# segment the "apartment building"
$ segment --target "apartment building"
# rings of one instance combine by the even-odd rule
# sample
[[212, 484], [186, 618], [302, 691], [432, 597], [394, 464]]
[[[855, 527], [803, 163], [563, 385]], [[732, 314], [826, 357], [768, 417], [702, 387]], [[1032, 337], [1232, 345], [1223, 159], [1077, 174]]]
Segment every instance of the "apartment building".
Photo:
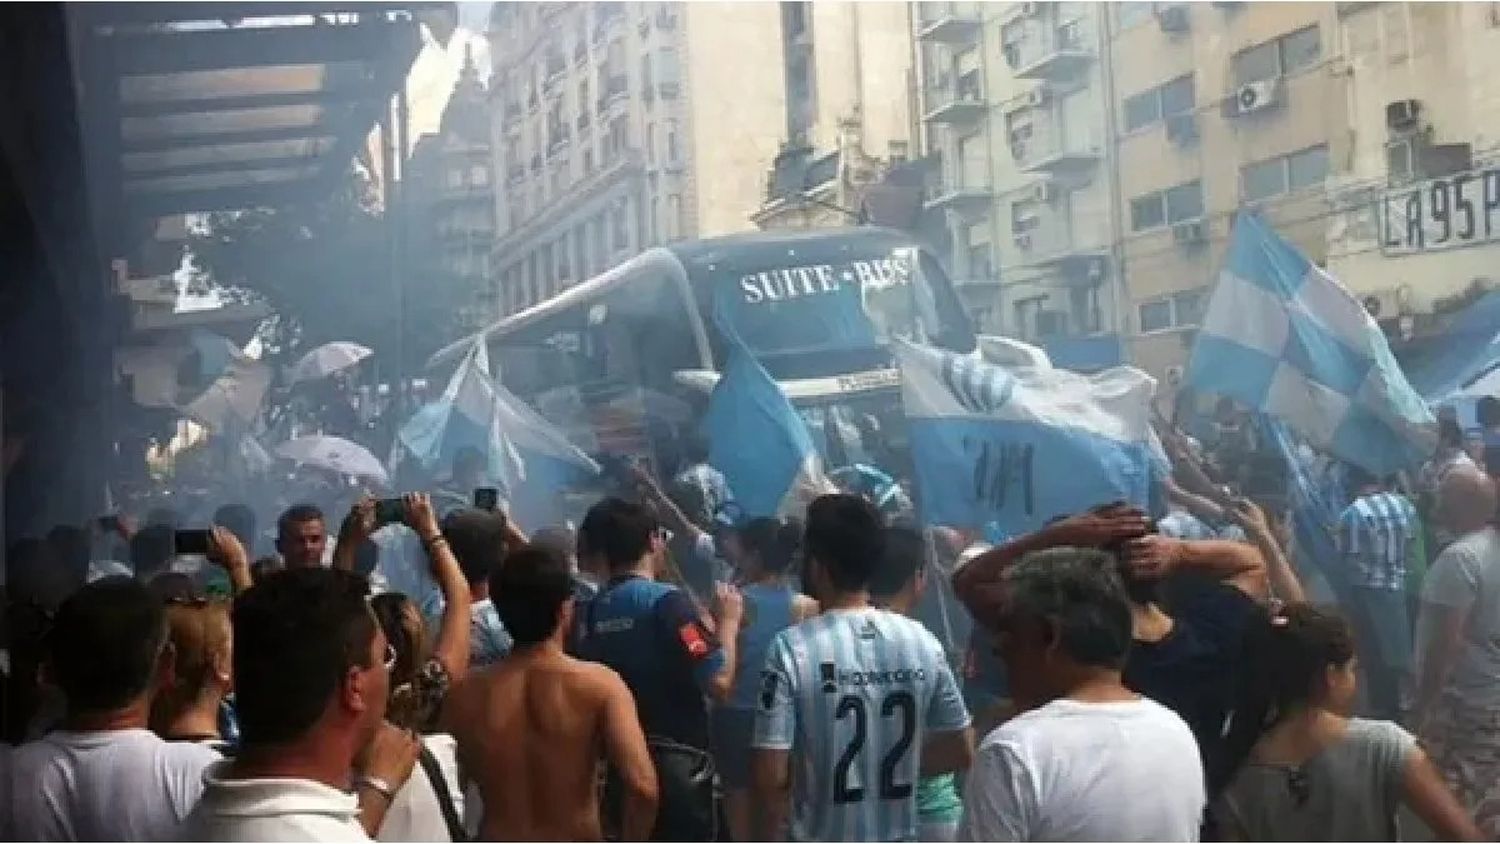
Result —
[[1334, 3], [1122, 3], [1110, 4], [1108, 50], [1115, 100], [1112, 108], [1122, 233], [1116, 248], [1129, 305], [1123, 315], [1133, 363], [1172, 383], [1187, 354], [1226, 250], [1235, 213], [1253, 207], [1318, 263], [1326, 261], [1326, 231], [1331, 209], [1325, 188], [1330, 172], [1345, 168], [1351, 149], [1345, 114], [1344, 66], [1337, 47], [1339, 23]]
[[776, 156], [786, 125], [784, 64], [762, 46], [781, 43], [781, 11], [776, 3], [495, 3], [490, 21], [492, 144], [504, 186], [498, 193], [493, 260], [503, 314], [526, 308], [654, 244], [748, 229], [764, 197], [764, 167]]
[[803, 228], [848, 225], [859, 220], [868, 190], [882, 178], [892, 164], [907, 161], [912, 138], [911, 89], [913, 82], [910, 10], [906, 4], [838, 2], [781, 2], [780, 53], [784, 69], [786, 122], [781, 151], [769, 162], [764, 203], [751, 218], [760, 228]]
[[1108, 124], [1108, 68], [1102, 56], [1104, 3], [1002, 3], [922, 2], [913, 4], [921, 109], [930, 174], [926, 208], [945, 213], [949, 228], [950, 269], [981, 330], [1042, 343], [1060, 360], [1088, 369], [1119, 361], [1119, 279], [1110, 253], [1116, 229]]
[[478, 328], [497, 315], [496, 289], [490, 269], [491, 249], [495, 236], [495, 192], [487, 93], [470, 50], [466, 50], [464, 63], [442, 115], [439, 131], [419, 138], [411, 155], [412, 180], [420, 196], [408, 196], [414, 239], [419, 233], [431, 240], [418, 257], [436, 261], [438, 269], [457, 279], [461, 289], [472, 291], [472, 298], [462, 307], [458, 322], [467, 330]]
[[1500, 75], [1500, 6], [1494, 3], [1338, 3], [1338, 31], [1346, 84], [1350, 158], [1331, 186], [1336, 213], [1328, 225], [1328, 268], [1365, 300], [1366, 305], [1397, 338], [1420, 335], [1430, 314], [1475, 285], [1492, 285], [1500, 273]]

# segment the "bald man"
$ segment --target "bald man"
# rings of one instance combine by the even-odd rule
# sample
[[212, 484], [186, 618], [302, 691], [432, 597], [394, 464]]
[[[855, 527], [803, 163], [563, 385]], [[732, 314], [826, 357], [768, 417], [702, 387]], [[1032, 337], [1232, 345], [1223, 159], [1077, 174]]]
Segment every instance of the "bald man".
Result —
[[1443, 477], [1437, 492], [1436, 517], [1456, 540], [1444, 549], [1431, 568], [1424, 583], [1417, 635], [1418, 694], [1411, 722], [1450, 786], [1492, 841], [1500, 838], [1500, 718], [1494, 714], [1500, 710], [1500, 534], [1494, 525], [1498, 497], [1495, 482], [1476, 467], [1456, 468]]

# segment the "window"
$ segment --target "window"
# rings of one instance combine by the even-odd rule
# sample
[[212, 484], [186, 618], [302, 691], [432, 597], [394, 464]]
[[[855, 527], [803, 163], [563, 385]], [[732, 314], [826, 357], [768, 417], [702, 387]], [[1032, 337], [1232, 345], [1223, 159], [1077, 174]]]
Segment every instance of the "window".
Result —
[[1125, 131], [1128, 132], [1151, 125], [1160, 119], [1160, 99], [1158, 89], [1152, 89], [1145, 92], [1126, 98], [1123, 107], [1125, 126]]
[[1204, 205], [1201, 182], [1195, 181], [1160, 191], [1133, 198], [1130, 203], [1132, 230], [1139, 231], [1200, 218], [1204, 215]]
[[1196, 181], [1168, 189], [1165, 193], [1166, 216], [1168, 224], [1201, 218], [1204, 214], [1204, 206], [1201, 183]]
[[674, 118], [666, 120], [666, 162], [674, 164], [681, 162], [678, 136], [678, 121]]
[[1013, 316], [1017, 333], [1024, 337], [1034, 337], [1038, 335], [1037, 326], [1038, 318], [1048, 300], [1048, 296], [1036, 296], [1016, 300], [1013, 304]]
[[1279, 157], [1274, 159], [1245, 166], [1241, 171], [1241, 197], [1244, 202], [1254, 202], [1286, 192], [1285, 161]]
[[589, 275], [591, 266], [588, 245], [586, 225], [581, 223], [573, 229], [572, 236], [574, 248], [574, 257], [573, 264], [581, 279]]
[[1192, 111], [1195, 104], [1194, 77], [1190, 74], [1178, 78], [1126, 99], [1124, 105], [1125, 132], [1129, 132], [1151, 125], [1168, 116]]
[[616, 201], [611, 210], [612, 245], [615, 251], [621, 251], [629, 249], [628, 200], [622, 198]]
[[681, 236], [681, 198], [679, 194], [673, 193], [667, 196], [666, 208], [665, 239], [669, 241]]
[[1309, 187], [1319, 187], [1325, 182], [1329, 169], [1328, 150], [1326, 145], [1319, 145], [1287, 156], [1289, 189], [1293, 191]]
[[660, 216], [660, 197], [656, 196], [652, 196], [650, 203], [649, 230], [650, 239], [654, 243], [659, 243], [661, 239]]
[[1122, 2], [1113, 4], [1116, 15], [1117, 26], [1121, 30], [1127, 29], [1145, 22], [1151, 20], [1154, 15], [1154, 3], [1148, 2]]
[[1271, 79], [1292, 73], [1315, 64], [1321, 56], [1321, 37], [1318, 25], [1314, 24], [1235, 54], [1232, 58], [1233, 74], [1236, 84], [1241, 85], [1251, 82]]
[[994, 260], [988, 224], [969, 226], [965, 231], [966, 253], [966, 263], [970, 279], [983, 280], [994, 278]]
[[483, 165], [476, 164], [471, 166], [470, 171], [470, 183], [475, 186], [482, 187], [489, 184], [489, 169]]
[[665, 88], [678, 85], [680, 81], [680, 73], [676, 49], [672, 47], [664, 47], [659, 49], [657, 66], [659, 83]]
[[654, 84], [652, 60], [651, 54], [649, 52], [641, 56], [641, 77], [643, 90], [647, 92], [650, 96], [654, 96]]
[[656, 160], [656, 124], [653, 122], [648, 122], [646, 126], [645, 141], [645, 153], [647, 164], [654, 164]]
[[1241, 194], [1243, 202], [1255, 202], [1288, 192], [1322, 185], [1328, 173], [1328, 154], [1326, 144], [1310, 148], [1248, 165], [1241, 169]]
[[1172, 326], [1171, 303], [1169, 299], [1152, 302], [1142, 303], [1139, 307], [1140, 330], [1143, 334], [1167, 329]]
[[1195, 327], [1201, 323], [1205, 301], [1205, 291], [1201, 289], [1178, 292], [1163, 298], [1141, 303], [1137, 308], [1141, 334], [1179, 328]]
[[1132, 199], [1130, 205], [1132, 229], [1138, 231], [1159, 227], [1165, 223], [1165, 216], [1160, 193], [1153, 193], [1148, 195]]

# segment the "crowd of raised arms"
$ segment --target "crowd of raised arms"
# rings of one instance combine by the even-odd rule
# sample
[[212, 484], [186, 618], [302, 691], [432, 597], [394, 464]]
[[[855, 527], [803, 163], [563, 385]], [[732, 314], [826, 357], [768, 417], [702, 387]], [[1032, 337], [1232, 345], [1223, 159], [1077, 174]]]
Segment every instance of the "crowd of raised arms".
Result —
[[[1500, 839], [1500, 553], [1494, 459], [1443, 417], [1439, 450], [1418, 478], [1376, 478], [1330, 465], [1341, 500], [1333, 559], [1295, 566], [1286, 500], [1257, 478], [1261, 446], [1248, 418], [1225, 407], [1202, 443], [1162, 423], [1159, 434], [1170, 465], [1155, 493], [1157, 517], [1122, 503], [1061, 515], [1029, 535], [1002, 537], [915, 526], [909, 505], [857, 485], [813, 499], [798, 519], [739, 517], [724, 479], [696, 453], [661, 480], [632, 463], [620, 493], [594, 502], [575, 526], [519, 526], [499, 506], [438, 504], [426, 494], [356, 502], [336, 525], [315, 505], [288, 508], [276, 524], [275, 553], [255, 560], [254, 514], [239, 505], [221, 507], [206, 537], [156, 514], [137, 530], [125, 515], [90, 527], [117, 533], [127, 565], [98, 560], [89, 531], [65, 526], [9, 549], [4, 622], [4, 743], [0, 743], [0, 839], [49, 841], [584, 840], [1014, 841], [1397, 840], [1422, 828], [1439, 840]], [[1318, 572], [1339, 574], [1336, 602], [1312, 604]], [[179, 566], [182, 550], [198, 550], [209, 566]], [[955, 647], [949, 613], [963, 617]]]

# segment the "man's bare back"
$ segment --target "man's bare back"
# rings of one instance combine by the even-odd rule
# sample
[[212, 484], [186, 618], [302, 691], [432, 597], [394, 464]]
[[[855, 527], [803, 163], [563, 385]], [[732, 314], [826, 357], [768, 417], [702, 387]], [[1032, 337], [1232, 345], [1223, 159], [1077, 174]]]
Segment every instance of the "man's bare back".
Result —
[[597, 785], [600, 761], [607, 758], [621, 774], [627, 794], [621, 832], [623, 840], [645, 840], [655, 819], [657, 792], [656, 775], [630, 692], [618, 675], [604, 666], [570, 658], [551, 642], [517, 650], [496, 666], [473, 675], [452, 693], [444, 716], [456, 739], [461, 767], [477, 782], [484, 807], [481, 840], [601, 840]]

